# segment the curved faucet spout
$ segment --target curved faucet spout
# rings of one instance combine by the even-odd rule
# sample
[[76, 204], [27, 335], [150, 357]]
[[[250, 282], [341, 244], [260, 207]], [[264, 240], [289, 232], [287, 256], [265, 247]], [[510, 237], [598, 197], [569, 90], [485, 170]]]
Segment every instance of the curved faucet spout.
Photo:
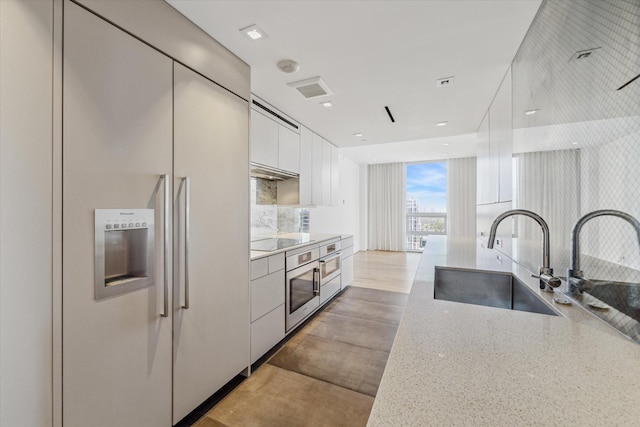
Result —
[[601, 216], [613, 216], [618, 217], [630, 223], [635, 229], [637, 235], [639, 246], [640, 244], [640, 222], [632, 216], [624, 212], [616, 210], [607, 209], [603, 210], [598, 210], [588, 213], [579, 219], [574, 226], [571, 233], [571, 263], [568, 272], [568, 277], [583, 278], [583, 273], [580, 269], [580, 248], [579, 235], [581, 230], [585, 223], [594, 218]]
[[504, 212], [493, 221], [490, 231], [488, 245], [487, 245], [489, 249], [493, 249], [498, 226], [502, 220], [510, 216], [517, 215], [523, 215], [534, 219], [541, 227], [543, 234], [543, 257], [542, 261], [544, 269], [550, 269], [550, 236], [549, 227], [542, 217], [532, 211], [521, 209], [515, 209]]
[[560, 279], [553, 276], [553, 270], [550, 266], [550, 233], [548, 225], [541, 216], [531, 211], [520, 209], [513, 209], [505, 212], [498, 216], [493, 222], [490, 230], [489, 239], [487, 247], [493, 249], [498, 226], [505, 218], [514, 215], [523, 215], [533, 219], [540, 225], [543, 233], [543, 245], [542, 266], [540, 268], [538, 276], [533, 276], [540, 279], [540, 288], [549, 292], [553, 292], [552, 288], [559, 287], [561, 283]]

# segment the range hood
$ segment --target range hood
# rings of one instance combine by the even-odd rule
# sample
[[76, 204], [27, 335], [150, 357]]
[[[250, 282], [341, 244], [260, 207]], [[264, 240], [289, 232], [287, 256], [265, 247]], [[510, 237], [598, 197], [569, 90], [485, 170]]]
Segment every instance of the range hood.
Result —
[[298, 179], [299, 175], [296, 173], [274, 168], [256, 163], [251, 162], [250, 176], [263, 179], [275, 181], [281, 181], [291, 179]]

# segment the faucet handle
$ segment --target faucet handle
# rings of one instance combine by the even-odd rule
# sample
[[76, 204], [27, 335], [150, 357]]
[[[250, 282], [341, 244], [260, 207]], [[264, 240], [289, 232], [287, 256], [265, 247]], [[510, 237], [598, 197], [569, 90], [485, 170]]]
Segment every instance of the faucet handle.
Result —
[[562, 283], [560, 279], [550, 274], [545, 273], [541, 273], [537, 275], [532, 274], [531, 277], [540, 279], [540, 289], [549, 292], [553, 292], [553, 288], [559, 287]]

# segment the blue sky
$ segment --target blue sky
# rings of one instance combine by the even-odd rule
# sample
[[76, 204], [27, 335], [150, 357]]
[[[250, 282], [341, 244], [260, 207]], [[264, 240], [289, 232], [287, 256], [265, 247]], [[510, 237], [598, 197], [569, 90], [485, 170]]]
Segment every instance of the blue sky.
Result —
[[407, 198], [413, 197], [418, 200], [420, 211], [427, 212], [446, 212], [446, 190], [447, 186], [446, 179], [446, 162], [433, 163], [407, 164]]

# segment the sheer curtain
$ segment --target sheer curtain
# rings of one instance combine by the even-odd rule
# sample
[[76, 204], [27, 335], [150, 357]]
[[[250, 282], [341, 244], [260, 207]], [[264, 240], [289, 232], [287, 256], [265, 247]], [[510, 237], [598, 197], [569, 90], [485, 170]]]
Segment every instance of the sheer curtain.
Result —
[[474, 238], [476, 233], [476, 157], [468, 158], [448, 159], [447, 166], [447, 235], [451, 237], [463, 237]]
[[368, 250], [406, 251], [406, 165], [402, 163], [390, 163], [388, 164], [377, 164], [368, 166], [368, 193], [369, 197], [368, 206], [369, 225], [368, 240]]
[[[560, 248], [570, 248], [570, 236], [575, 219], [579, 217], [580, 197], [579, 184], [580, 150], [557, 150], [543, 152], [523, 153], [516, 156], [515, 170], [516, 174], [516, 196], [514, 202], [516, 208], [532, 210], [544, 218], [550, 228], [551, 254], [552, 263], [556, 264], [555, 268], [565, 268], [568, 263], [567, 251]], [[538, 251], [541, 237], [540, 229], [536, 222], [517, 218], [516, 235], [519, 244], [514, 245], [514, 255], [522, 262], [533, 259], [532, 266], [540, 260], [539, 253], [529, 253], [528, 249], [532, 247]]]

